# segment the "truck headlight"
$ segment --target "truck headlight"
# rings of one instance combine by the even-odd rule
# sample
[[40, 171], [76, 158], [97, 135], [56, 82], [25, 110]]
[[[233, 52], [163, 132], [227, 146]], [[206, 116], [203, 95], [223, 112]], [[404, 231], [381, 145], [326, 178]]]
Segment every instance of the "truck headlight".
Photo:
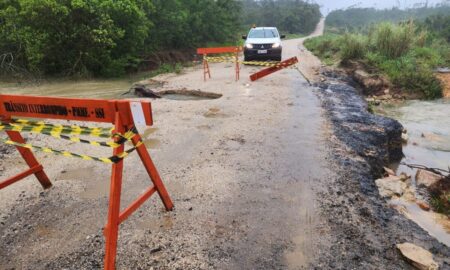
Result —
[[253, 48], [253, 44], [248, 43], [244, 46], [246, 46], [246, 48], [251, 49]]
[[277, 48], [281, 46], [281, 43], [279, 42], [272, 44], [272, 48]]

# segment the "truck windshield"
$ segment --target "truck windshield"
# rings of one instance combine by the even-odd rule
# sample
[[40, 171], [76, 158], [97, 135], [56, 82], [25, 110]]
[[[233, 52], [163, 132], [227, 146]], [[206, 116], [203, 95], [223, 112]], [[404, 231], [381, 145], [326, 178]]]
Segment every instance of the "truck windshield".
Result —
[[278, 34], [276, 30], [274, 29], [253, 29], [255, 30], [251, 30], [248, 37], [251, 38], [274, 38], [278, 37]]

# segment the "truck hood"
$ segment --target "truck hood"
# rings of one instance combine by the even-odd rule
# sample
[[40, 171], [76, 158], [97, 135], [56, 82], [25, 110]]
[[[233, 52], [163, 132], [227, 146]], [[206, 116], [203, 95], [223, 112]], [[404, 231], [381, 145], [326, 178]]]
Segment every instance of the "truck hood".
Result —
[[246, 44], [271, 44], [275, 43], [280, 42], [280, 38], [249, 38], [246, 40]]

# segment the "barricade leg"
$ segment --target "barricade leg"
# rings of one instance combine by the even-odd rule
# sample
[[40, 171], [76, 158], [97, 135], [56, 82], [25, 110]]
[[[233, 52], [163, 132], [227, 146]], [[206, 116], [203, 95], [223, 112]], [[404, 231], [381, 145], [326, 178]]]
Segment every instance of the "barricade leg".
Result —
[[[207, 78], [206, 77], [207, 74], [210, 79], [211, 77], [208, 61], [205, 59], [203, 59], [203, 63], [204, 75], [204, 80], [205, 82]], [[207, 55], [203, 56], [206, 57], [206, 56]]]
[[[119, 161], [119, 162], [112, 165], [112, 171], [110, 187], [110, 195], [107, 224], [105, 228], [106, 246], [104, 264], [104, 269], [109, 270], [115, 270], [115, 261], [117, 249], [117, 245], [119, 226], [120, 203], [122, 183], [123, 164], [123, 160]], [[120, 114], [116, 111], [116, 123], [115, 125], [117, 133], [123, 134], [125, 129], [121, 122], [120, 118]], [[119, 147], [114, 149], [114, 155], [118, 155], [124, 151], [124, 143]]]
[[235, 56], [236, 66], [236, 80], [237, 82], [240, 78], [240, 70], [239, 61], [238, 56], [239, 58], [239, 54], [237, 51]]
[[[34, 174], [44, 189], [50, 188], [53, 185], [44, 171], [42, 165], [38, 162], [33, 153], [30, 149], [21, 147], [16, 147], [18, 151], [27, 164], [31, 168], [23, 174], [20, 174], [1, 183], [0, 184], [0, 189], [6, 186], [22, 179], [30, 174]], [[6, 132], [11, 140], [20, 143], [26, 143], [24, 139], [19, 132], [15, 131], [8, 131]]]
[[[156, 168], [144, 144], [142, 144], [136, 149], [151, 179], [167, 211], [171, 211], [173, 208], [173, 204]], [[142, 140], [139, 134], [132, 138], [133, 145], [135, 145]]]

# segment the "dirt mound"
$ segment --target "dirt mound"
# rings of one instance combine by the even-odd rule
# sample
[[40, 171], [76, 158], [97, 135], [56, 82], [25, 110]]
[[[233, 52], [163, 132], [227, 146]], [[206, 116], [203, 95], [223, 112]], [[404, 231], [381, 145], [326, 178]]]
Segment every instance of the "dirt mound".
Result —
[[376, 71], [371, 69], [362, 63], [355, 61], [348, 61], [342, 64], [346, 72], [362, 89], [364, 95], [373, 95], [377, 96], [379, 95], [383, 95], [389, 92], [391, 87], [391, 84], [387, 78], [378, 74]]

